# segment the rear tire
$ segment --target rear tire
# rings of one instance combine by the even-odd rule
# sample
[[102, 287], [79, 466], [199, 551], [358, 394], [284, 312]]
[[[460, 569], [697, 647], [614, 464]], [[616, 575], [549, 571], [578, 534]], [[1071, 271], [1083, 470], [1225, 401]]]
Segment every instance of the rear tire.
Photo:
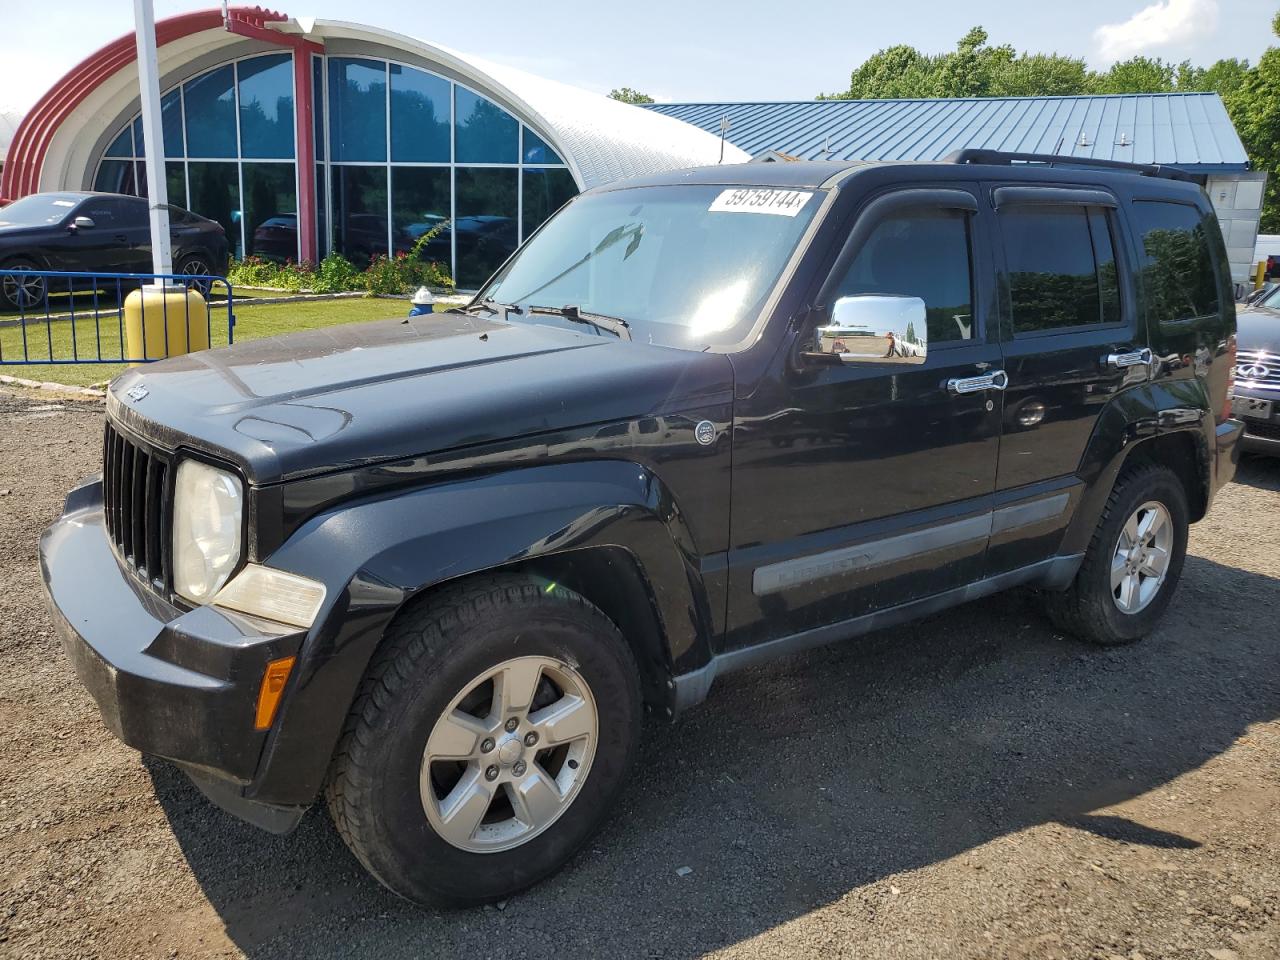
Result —
[[[212, 275], [212, 268], [208, 259], [202, 253], [192, 253], [184, 256], [176, 266], [176, 274], [206, 277]], [[192, 289], [207, 297], [213, 285], [211, 280], [207, 279], [184, 281], [190, 290]]]
[[[542, 879], [563, 865], [605, 819], [634, 761], [639, 742], [642, 708], [638, 670], [627, 642], [607, 617], [577, 593], [527, 577], [497, 576], [470, 581], [408, 608], [391, 626], [360, 687], [330, 772], [325, 795], [334, 824], [352, 851], [373, 876], [397, 894], [416, 902], [480, 903], [504, 898]], [[553, 719], [573, 715], [576, 725]]]
[[1184, 564], [1189, 528], [1189, 513], [1185, 491], [1179, 477], [1169, 468], [1156, 464], [1145, 464], [1126, 471], [1115, 484], [1076, 577], [1067, 591], [1046, 594], [1046, 608], [1052, 622], [1062, 631], [1101, 646], [1114, 646], [1135, 642], [1150, 634], [1172, 600]]

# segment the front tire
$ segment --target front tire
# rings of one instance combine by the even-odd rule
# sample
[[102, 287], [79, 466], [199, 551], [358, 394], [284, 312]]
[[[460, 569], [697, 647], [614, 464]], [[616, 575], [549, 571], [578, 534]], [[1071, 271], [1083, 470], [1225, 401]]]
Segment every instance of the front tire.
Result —
[[[0, 295], [5, 305], [11, 309], [25, 312], [35, 309], [43, 310], [47, 293], [46, 277], [40, 276], [21, 276], [5, 272], [0, 279]], [[24, 258], [18, 258], [5, 263], [0, 271], [38, 271], [42, 269], [34, 261]]]
[[560, 867], [603, 822], [631, 767], [638, 749], [642, 707], [637, 666], [624, 638], [606, 616], [575, 592], [528, 577], [486, 577], [446, 591], [407, 609], [391, 627], [360, 688], [331, 770], [325, 795], [333, 821], [350, 848], [374, 877], [399, 895], [417, 902], [479, 903], [504, 898], [540, 880]]
[[1158, 464], [1144, 464], [1124, 472], [1112, 490], [1081, 567], [1068, 590], [1046, 595], [1046, 607], [1052, 621], [1060, 630], [1101, 646], [1114, 646], [1134, 642], [1150, 634], [1172, 600], [1184, 564], [1189, 530], [1189, 511], [1184, 487], [1175, 472]]

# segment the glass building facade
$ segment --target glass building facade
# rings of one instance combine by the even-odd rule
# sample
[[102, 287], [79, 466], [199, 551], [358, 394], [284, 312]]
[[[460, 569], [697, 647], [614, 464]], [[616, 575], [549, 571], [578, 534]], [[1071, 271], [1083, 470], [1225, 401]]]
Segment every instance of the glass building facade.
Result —
[[[316, 191], [313, 203], [319, 256], [337, 250], [361, 268], [374, 256], [412, 253], [446, 264], [462, 290], [475, 288], [543, 221], [578, 190], [566, 163], [537, 133], [499, 105], [459, 83], [417, 67], [381, 59], [313, 55], [311, 61]], [[299, 217], [293, 53], [245, 57], [194, 76], [163, 95], [161, 111], [169, 201], [223, 223], [235, 255], [281, 260], [299, 259]], [[96, 170], [94, 189], [125, 193], [145, 192], [144, 145], [140, 119], [135, 118], [110, 139]]]

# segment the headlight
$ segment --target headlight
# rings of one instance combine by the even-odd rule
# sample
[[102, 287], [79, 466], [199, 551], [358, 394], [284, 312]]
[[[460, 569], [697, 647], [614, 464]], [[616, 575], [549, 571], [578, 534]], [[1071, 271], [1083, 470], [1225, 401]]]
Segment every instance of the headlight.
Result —
[[178, 594], [195, 603], [207, 603], [226, 582], [240, 561], [243, 508], [243, 489], [240, 480], [233, 474], [194, 460], [187, 459], [180, 462], [176, 476], [173, 524], [173, 567], [174, 589]]

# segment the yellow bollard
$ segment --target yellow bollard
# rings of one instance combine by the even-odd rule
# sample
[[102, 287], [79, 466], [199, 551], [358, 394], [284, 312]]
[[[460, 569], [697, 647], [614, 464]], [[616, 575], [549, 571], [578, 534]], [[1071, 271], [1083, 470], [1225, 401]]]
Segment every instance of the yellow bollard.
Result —
[[1267, 264], [1267, 260], [1262, 260], [1257, 263], [1255, 268], [1254, 283], [1254, 290], [1262, 287], [1266, 280]]
[[148, 285], [128, 293], [124, 306], [127, 357], [134, 359], [129, 366], [140, 366], [143, 358], [150, 360], [179, 355], [209, 348], [209, 309], [203, 297], [197, 290], [175, 285], [162, 287]]

